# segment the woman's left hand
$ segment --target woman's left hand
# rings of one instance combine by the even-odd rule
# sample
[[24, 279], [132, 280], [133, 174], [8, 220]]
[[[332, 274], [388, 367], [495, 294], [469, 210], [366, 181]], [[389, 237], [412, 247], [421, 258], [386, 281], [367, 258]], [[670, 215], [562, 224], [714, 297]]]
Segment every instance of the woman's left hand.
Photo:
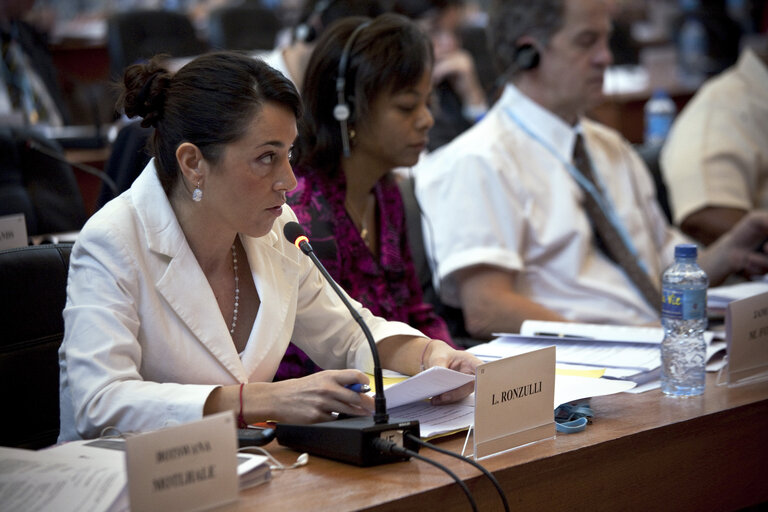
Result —
[[[470, 374], [474, 375], [476, 367], [483, 363], [479, 359], [469, 352], [456, 350], [440, 340], [432, 340], [428, 346], [424, 355], [424, 367], [427, 368], [435, 366], [440, 366], [464, 373]], [[431, 399], [431, 404], [438, 405], [460, 401], [474, 391], [474, 382], [470, 382], [460, 387], [444, 393]]]

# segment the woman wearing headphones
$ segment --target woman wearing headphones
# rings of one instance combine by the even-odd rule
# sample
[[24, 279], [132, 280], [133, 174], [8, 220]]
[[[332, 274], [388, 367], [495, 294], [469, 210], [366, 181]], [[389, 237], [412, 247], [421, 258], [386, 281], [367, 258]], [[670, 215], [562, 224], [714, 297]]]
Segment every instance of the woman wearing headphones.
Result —
[[[305, 111], [299, 130], [295, 171], [299, 184], [287, 199], [306, 230], [318, 256], [336, 281], [352, 296], [378, 315], [388, 319], [407, 322], [431, 337], [452, 343], [445, 322], [424, 302], [407, 241], [404, 208], [392, 169], [415, 165], [426, 146], [433, 118], [430, 112], [432, 56], [431, 42], [414, 23], [399, 15], [385, 14], [372, 20], [356, 17], [344, 19], [329, 28], [320, 39], [309, 63], [302, 92]], [[291, 349], [293, 365], [283, 362], [278, 377], [293, 377], [316, 370], [306, 356]]]

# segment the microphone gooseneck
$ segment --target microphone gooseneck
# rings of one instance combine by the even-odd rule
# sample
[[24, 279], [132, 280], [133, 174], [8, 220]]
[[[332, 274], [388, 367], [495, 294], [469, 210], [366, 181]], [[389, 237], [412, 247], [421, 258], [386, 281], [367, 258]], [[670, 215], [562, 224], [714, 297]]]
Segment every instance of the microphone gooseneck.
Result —
[[302, 227], [297, 222], [290, 222], [285, 225], [283, 230], [285, 237], [295, 245], [311, 259], [347, 308], [364, 333], [371, 349], [374, 366], [375, 400], [374, 424], [386, 424], [389, 420], [386, 405], [386, 400], [383, 389], [383, 382], [382, 369], [377, 348], [371, 332], [367, 325], [356, 309], [352, 305], [338, 285], [315, 254]]
[[56, 152], [51, 150], [43, 145], [32, 139], [28, 139], [25, 144], [28, 148], [60, 162], [70, 165], [70, 166], [96, 177], [105, 183], [110, 188], [115, 198], [120, 194], [119, 188], [111, 177], [101, 170], [89, 165], [72, 162], [63, 157]]

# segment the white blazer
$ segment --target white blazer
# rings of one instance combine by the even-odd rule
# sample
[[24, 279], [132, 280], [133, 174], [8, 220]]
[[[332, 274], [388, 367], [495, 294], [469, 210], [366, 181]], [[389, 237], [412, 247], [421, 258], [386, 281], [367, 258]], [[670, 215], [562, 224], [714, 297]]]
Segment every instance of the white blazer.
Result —
[[[109, 425], [123, 432], [145, 431], [201, 418], [206, 399], [215, 386], [255, 381], [271, 381], [289, 342], [293, 341], [324, 369], [352, 367], [371, 372], [372, 359], [364, 334], [311, 261], [281, 235], [284, 224], [297, 218], [287, 206], [269, 234], [257, 239], [241, 235], [261, 304], [244, 352], [238, 354], [211, 288], [183, 234], [151, 161], [130, 189], [97, 212], [85, 225], [71, 253], [65, 312], [65, 337], [59, 352], [61, 427], [59, 441], [96, 437]], [[401, 323], [384, 321], [350, 299], [368, 324], [376, 341], [395, 335], [424, 336], [419, 331]]]

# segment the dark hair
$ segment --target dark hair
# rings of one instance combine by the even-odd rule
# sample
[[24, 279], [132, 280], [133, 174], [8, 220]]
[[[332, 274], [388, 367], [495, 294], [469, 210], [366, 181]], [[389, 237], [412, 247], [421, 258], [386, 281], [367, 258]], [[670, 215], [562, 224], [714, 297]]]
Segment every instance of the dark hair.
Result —
[[519, 70], [515, 62], [515, 56], [517, 49], [517, 41], [523, 36], [528, 35], [537, 39], [540, 44], [547, 45], [552, 36], [563, 27], [565, 11], [564, 6], [564, 0], [494, 0], [489, 10], [488, 23], [489, 46], [499, 73], [506, 74], [507, 78], [515, 75]]
[[298, 120], [301, 116], [301, 100], [292, 82], [263, 62], [235, 52], [216, 52], [199, 56], [173, 75], [161, 65], [162, 57], [156, 57], [147, 63], [137, 64], [127, 67], [123, 77], [123, 89], [118, 102], [118, 110], [122, 109], [128, 117], [142, 116], [142, 126], [155, 128], [149, 144], [151, 154], [156, 157], [158, 175], [166, 193], [170, 195], [179, 177], [179, 170], [175, 153], [181, 143], [190, 142], [199, 148], [206, 159], [214, 163], [220, 158], [224, 146], [244, 136], [249, 122], [265, 102], [276, 102], [291, 110]]
[[432, 12], [441, 12], [449, 8], [460, 7], [464, 6], [464, 0], [394, 0], [392, 4], [392, 11], [406, 16], [412, 19], [417, 19]]
[[342, 50], [353, 31], [363, 23], [371, 21], [355, 38], [349, 56], [346, 75], [346, 98], [353, 110], [348, 122], [351, 128], [365, 119], [375, 99], [382, 93], [395, 93], [417, 83], [433, 65], [433, 55], [431, 43], [428, 38], [413, 22], [402, 16], [388, 13], [371, 20], [359, 17], [347, 18], [338, 22], [328, 29], [318, 42], [308, 64], [302, 94], [304, 105], [304, 115], [299, 125], [299, 138], [296, 151], [299, 164], [333, 173], [337, 171], [342, 153], [340, 123], [334, 118], [333, 111], [337, 103], [336, 82]]
[[300, 23], [296, 30], [297, 37], [307, 42], [312, 42], [319, 38], [327, 28], [337, 21], [346, 17], [359, 16], [374, 18], [386, 11], [380, 0], [308, 0], [304, 2], [300, 18]]

